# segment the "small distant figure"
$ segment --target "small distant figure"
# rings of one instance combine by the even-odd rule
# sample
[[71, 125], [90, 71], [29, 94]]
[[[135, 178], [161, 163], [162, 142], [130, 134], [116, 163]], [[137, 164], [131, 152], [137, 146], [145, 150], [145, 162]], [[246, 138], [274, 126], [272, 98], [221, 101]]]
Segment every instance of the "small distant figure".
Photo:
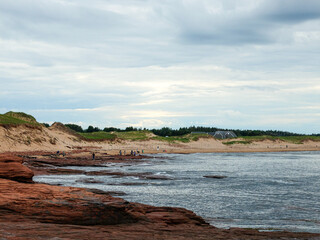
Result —
[[137, 149], [137, 154], [139, 157], [140, 153]]
[[92, 160], [95, 160], [95, 153], [93, 151], [92, 156]]
[[143, 155], [144, 151], [142, 148], [142, 153]]
[[133, 155], [136, 156], [136, 152], [134, 150]]
[[122, 150], [120, 150], [119, 153], [120, 157], [122, 154]]
[[62, 154], [64, 158], [66, 154], [66, 153], [63, 151]]
[[56, 153], [56, 155], [59, 155], [60, 153], [59, 149]]
[[160, 148], [159, 147], [158, 145], [157, 148], [158, 152]]
[[132, 156], [133, 155], [133, 151], [132, 149], [130, 155]]

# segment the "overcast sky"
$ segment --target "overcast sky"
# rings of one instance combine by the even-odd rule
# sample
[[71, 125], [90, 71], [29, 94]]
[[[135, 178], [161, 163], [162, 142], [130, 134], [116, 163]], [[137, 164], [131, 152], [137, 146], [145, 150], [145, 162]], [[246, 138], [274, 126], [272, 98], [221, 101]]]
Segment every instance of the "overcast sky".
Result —
[[84, 128], [90, 125], [101, 127], [112, 126], [122, 128], [128, 126], [155, 128], [166, 126], [174, 128], [193, 125], [243, 129], [283, 130], [301, 133], [320, 133], [320, 0], [121, 0], [1, 0], [0, 6], [0, 112], [21, 111], [34, 115], [39, 122], [56, 122], [81, 124]]

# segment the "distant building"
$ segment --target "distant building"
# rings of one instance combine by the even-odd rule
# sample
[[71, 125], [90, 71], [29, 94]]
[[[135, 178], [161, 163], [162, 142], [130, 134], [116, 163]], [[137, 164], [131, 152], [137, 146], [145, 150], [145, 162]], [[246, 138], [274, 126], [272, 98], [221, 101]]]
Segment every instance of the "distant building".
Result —
[[193, 134], [207, 134], [212, 136], [218, 139], [236, 138], [237, 138], [237, 135], [232, 131], [217, 131], [215, 132], [190, 132]]
[[237, 136], [233, 131], [216, 131], [213, 136], [214, 137], [218, 139], [234, 138], [238, 137]]

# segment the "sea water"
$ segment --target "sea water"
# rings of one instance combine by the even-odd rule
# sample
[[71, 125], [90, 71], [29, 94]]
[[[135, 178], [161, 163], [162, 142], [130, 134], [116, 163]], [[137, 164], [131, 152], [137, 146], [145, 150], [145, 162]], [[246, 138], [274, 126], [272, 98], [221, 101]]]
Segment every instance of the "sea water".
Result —
[[[39, 176], [34, 178], [35, 181], [79, 187], [95, 188], [107, 191], [122, 191], [128, 194], [122, 197], [127, 200], [157, 206], [169, 206], [186, 208], [193, 211], [214, 226], [222, 228], [238, 227], [245, 228], [255, 228], [265, 231], [273, 231], [282, 230], [311, 232], [320, 233], [320, 152], [283, 152], [281, 153], [207, 153], [185, 154], [163, 154], [151, 155], [151, 159], [142, 164], [127, 166], [120, 163], [97, 168], [69, 167], [75, 169], [82, 169], [87, 171], [108, 170], [131, 172], [150, 172], [157, 175], [166, 176], [170, 180], [150, 180], [133, 177], [96, 176], [75, 175], [61, 176]], [[78, 181], [88, 178], [97, 180], [103, 183], [82, 183]], [[226, 178], [219, 179], [213, 178], [205, 178], [206, 175], [226, 176]]]

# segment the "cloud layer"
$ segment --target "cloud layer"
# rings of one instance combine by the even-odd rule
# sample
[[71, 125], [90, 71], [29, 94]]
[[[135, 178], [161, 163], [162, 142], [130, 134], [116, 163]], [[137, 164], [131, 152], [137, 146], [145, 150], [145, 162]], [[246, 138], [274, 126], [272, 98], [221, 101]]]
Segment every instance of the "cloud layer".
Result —
[[81, 123], [84, 127], [90, 124], [102, 127], [108, 126], [175, 127], [195, 125], [215, 126], [228, 128], [261, 129], [276, 129], [307, 133], [319, 133], [320, 83], [319, 67], [320, 39], [320, 1], [276, 0], [245, 1], [223, 0], [179, 0], [175, 1], [135, 0], [115, 1], [89, 0], [50, 0], [46, 1], [26, 0], [0, 1], [0, 91], [0, 108], [3, 112], [11, 110], [30, 112], [40, 121], [46, 122], [55, 121]]

